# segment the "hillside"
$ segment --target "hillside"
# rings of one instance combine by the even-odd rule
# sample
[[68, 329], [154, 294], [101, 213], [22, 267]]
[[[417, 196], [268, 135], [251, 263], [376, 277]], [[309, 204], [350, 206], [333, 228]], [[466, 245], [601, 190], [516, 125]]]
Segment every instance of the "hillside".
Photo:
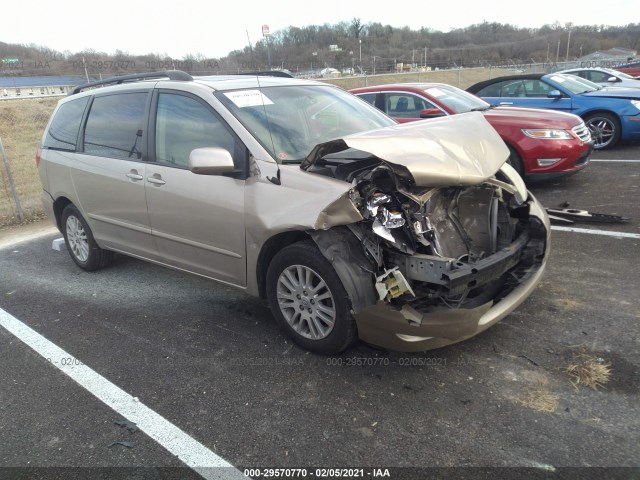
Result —
[[506, 24], [484, 22], [448, 32], [435, 31], [427, 27], [418, 30], [375, 23], [363, 24], [356, 17], [349, 22], [289, 28], [275, 32], [269, 38], [269, 44], [263, 39], [241, 50], [232, 51], [224, 58], [207, 58], [191, 55], [176, 59], [158, 54], [134, 55], [121, 51], [107, 53], [88, 50], [77, 52], [59, 52], [44, 46], [0, 43], [0, 76], [15, 75], [108, 75], [175, 68], [195, 73], [234, 73], [274, 67], [300, 73], [329, 67], [379, 73], [396, 70], [398, 63], [435, 68], [507, 65], [527, 63], [553, 63], [559, 60], [574, 59], [595, 51], [619, 47], [635, 50], [640, 49], [640, 22], [621, 26], [556, 24], [544, 25], [537, 29], [521, 28]]

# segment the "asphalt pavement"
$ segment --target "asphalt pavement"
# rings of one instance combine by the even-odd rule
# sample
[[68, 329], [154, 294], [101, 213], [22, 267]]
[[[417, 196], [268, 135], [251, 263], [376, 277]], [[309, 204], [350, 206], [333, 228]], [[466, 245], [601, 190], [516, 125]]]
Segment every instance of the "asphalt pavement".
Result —
[[[529, 476], [575, 475], [579, 478], [637, 478], [640, 449], [640, 323], [638, 254], [640, 242], [640, 147], [634, 143], [596, 154], [587, 169], [572, 177], [530, 187], [547, 207], [569, 203], [570, 207], [629, 217], [628, 224], [577, 225], [595, 231], [590, 234], [560, 230], [553, 232], [551, 260], [541, 286], [515, 313], [476, 338], [443, 349], [417, 354], [399, 354], [360, 344], [336, 357], [320, 357], [297, 348], [277, 330], [265, 302], [208, 280], [122, 256], [111, 267], [92, 274], [79, 270], [65, 251], [52, 251], [53, 232], [0, 248], [0, 319], [24, 326], [25, 336], [50, 357], [44, 356], [0, 325], [0, 478], [68, 477], [104, 478], [217, 478], [233, 469], [196, 471], [197, 458], [226, 462], [256, 478], [267, 477], [267, 468], [289, 469], [287, 478], [335, 477], [337, 467], [344, 478], [375, 477], [389, 469], [390, 478], [428, 478], [436, 475], [451, 478], [496, 478], [496, 472]], [[597, 390], [575, 383], [567, 369], [584, 357], [610, 368], [611, 378]], [[157, 433], [164, 428], [184, 433], [178, 442]], [[188, 439], [201, 456], [178, 450]], [[80, 366], [77, 380], [66, 375], [74, 365]], [[140, 417], [143, 406], [154, 415]], [[125, 399], [105, 401], [117, 394]]]

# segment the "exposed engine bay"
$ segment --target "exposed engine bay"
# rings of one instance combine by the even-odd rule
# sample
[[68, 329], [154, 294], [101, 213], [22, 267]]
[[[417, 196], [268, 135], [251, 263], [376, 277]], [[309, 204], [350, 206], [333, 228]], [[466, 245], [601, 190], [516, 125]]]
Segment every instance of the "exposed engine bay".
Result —
[[[351, 294], [355, 311], [374, 301], [382, 301], [397, 308], [408, 305], [417, 311], [425, 313], [439, 307], [452, 309], [477, 307], [491, 301], [495, 304], [526, 278], [534, 265], [541, 263], [545, 252], [546, 232], [539, 219], [529, 215], [529, 203], [502, 170], [477, 184], [452, 186], [418, 186], [411, 172], [405, 166], [390, 163], [360, 149], [335, 147], [332, 152], [326, 150], [303, 168], [309, 172], [329, 176], [350, 183], [349, 198], [363, 217], [362, 221], [338, 229], [349, 230], [352, 235], [338, 234], [333, 238], [323, 240], [321, 232], [312, 233], [312, 237], [333, 263], [344, 282], [346, 276], [354, 277], [340, 269], [340, 261], [346, 268], [344, 256], [357, 265], [361, 273], [375, 288], [373, 295], [362, 291], [363, 281], [353, 281]], [[357, 238], [359, 245], [349, 240], [349, 236]]]

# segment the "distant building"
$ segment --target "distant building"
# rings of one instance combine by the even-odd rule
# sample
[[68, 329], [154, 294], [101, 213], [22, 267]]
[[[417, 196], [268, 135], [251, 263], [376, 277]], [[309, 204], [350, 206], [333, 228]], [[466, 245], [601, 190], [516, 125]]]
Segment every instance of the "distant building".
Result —
[[606, 50], [593, 52], [578, 59], [579, 62], [600, 61], [611, 61], [615, 62], [622, 61], [626, 61], [631, 58], [634, 58], [637, 54], [638, 51], [619, 47]]
[[0, 77], [0, 100], [6, 99], [37, 98], [63, 96], [68, 95], [75, 86], [86, 83], [86, 78], [81, 76], [35, 76], [31, 77], [9, 76]]

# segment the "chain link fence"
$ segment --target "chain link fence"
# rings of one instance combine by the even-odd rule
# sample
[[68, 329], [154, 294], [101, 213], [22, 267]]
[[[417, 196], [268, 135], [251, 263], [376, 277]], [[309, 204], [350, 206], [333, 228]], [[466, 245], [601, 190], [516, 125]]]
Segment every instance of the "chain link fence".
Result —
[[42, 217], [43, 213], [40, 197], [42, 189], [35, 162], [36, 150], [46, 125], [59, 98], [47, 98], [45, 99], [31, 99], [9, 100], [0, 101], [0, 225], [4, 225]]

